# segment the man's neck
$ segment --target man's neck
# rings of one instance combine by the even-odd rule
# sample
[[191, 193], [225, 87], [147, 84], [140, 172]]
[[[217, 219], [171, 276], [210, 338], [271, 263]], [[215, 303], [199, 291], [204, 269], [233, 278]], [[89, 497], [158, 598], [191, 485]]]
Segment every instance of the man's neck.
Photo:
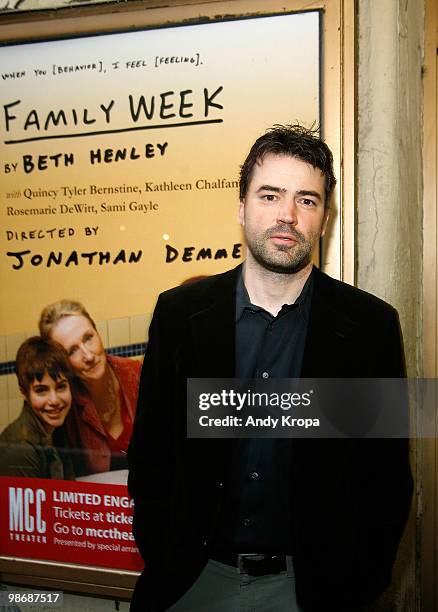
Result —
[[249, 257], [245, 262], [243, 272], [243, 278], [245, 286], [252, 304], [259, 306], [263, 308], [274, 316], [276, 316], [284, 304], [293, 304], [297, 299], [301, 293], [306, 282], [312, 270], [313, 265], [310, 263], [302, 269], [295, 273], [278, 273], [265, 269]]

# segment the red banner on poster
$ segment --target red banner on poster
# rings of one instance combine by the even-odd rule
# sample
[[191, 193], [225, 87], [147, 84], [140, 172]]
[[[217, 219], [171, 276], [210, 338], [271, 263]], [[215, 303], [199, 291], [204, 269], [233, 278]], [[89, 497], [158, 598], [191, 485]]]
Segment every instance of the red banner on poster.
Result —
[[12, 477], [0, 477], [0, 554], [17, 557], [68, 562], [128, 570], [140, 570], [144, 567], [132, 533], [133, 504], [125, 485], [114, 485], [58, 480]]

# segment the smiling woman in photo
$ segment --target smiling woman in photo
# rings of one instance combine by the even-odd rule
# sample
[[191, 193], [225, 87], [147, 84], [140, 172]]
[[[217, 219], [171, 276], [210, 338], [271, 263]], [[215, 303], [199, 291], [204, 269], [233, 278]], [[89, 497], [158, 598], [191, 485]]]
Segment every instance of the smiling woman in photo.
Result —
[[126, 452], [131, 436], [137, 401], [141, 361], [107, 355], [94, 321], [81, 303], [64, 299], [47, 306], [42, 312], [39, 323], [41, 336], [51, 338], [63, 346], [66, 351], [75, 376], [73, 386], [74, 390], [75, 408], [67, 422], [67, 433], [70, 446], [82, 450], [75, 455], [75, 470], [78, 476], [127, 468]]
[[67, 355], [61, 346], [55, 342], [37, 336], [28, 339], [19, 348], [16, 359], [16, 372], [20, 389], [24, 399], [23, 409], [19, 417], [9, 425], [0, 435], [0, 475], [21, 476], [44, 478], [73, 479], [74, 475], [69, 455], [65, 448], [64, 424], [72, 405], [71, 381], [73, 374]]

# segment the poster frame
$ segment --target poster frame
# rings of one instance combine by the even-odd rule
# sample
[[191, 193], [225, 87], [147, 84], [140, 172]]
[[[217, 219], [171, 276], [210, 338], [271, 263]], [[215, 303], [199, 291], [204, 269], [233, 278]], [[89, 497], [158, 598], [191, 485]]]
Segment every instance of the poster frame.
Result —
[[[322, 104], [321, 128], [323, 136], [333, 151], [335, 171], [338, 180], [332, 217], [328, 232], [329, 236], [323, 244], [322, 267], [330, 275], [353, 284], [355, 280], [355, 93], [356, 89], [355, 58], [355, 3], [351, 0], [270, 0], [268, 11], [264, 0], [209, 0], [202, 2], [198, 0], [143, 0], [120, 4], [115, 2], [78, 7], [45, 10], [21, 11], [0, 14], [0, 45], [18, 44], [63, 38], [126, 32], [143, 29], [187, 25], [317, 10], [322, 11], [321, 50], [323, 59], [320, 89]], [[0, 556], [0, 582], [19, 584], [39, 588], [69, 591], [124, 600], [129, 600], [137, 576], [137, 572]]]

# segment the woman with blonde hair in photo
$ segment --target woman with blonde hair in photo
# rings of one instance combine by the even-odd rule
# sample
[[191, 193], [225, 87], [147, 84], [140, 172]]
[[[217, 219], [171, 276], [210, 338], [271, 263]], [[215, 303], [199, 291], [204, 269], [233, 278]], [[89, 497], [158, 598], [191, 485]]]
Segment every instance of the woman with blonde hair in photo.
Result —
[[67, 424], [67, 433], [70, 446], [82, 450], [77, 455], [75, 463], [75, 471], [80, 476], [127, 468], [126, 452], [131, 436], [137, 401], [141, 362], [137, 360], [113, 356], [106, 353], [100, 336], [93, 320], [82, 304], [76, 301], [63, 299], [45, 307], [40, 316], [39, 327], [42, 336], [51, 338], [63, 346], [67, 353], [75, 376], [73, 385], [75, 405]]

